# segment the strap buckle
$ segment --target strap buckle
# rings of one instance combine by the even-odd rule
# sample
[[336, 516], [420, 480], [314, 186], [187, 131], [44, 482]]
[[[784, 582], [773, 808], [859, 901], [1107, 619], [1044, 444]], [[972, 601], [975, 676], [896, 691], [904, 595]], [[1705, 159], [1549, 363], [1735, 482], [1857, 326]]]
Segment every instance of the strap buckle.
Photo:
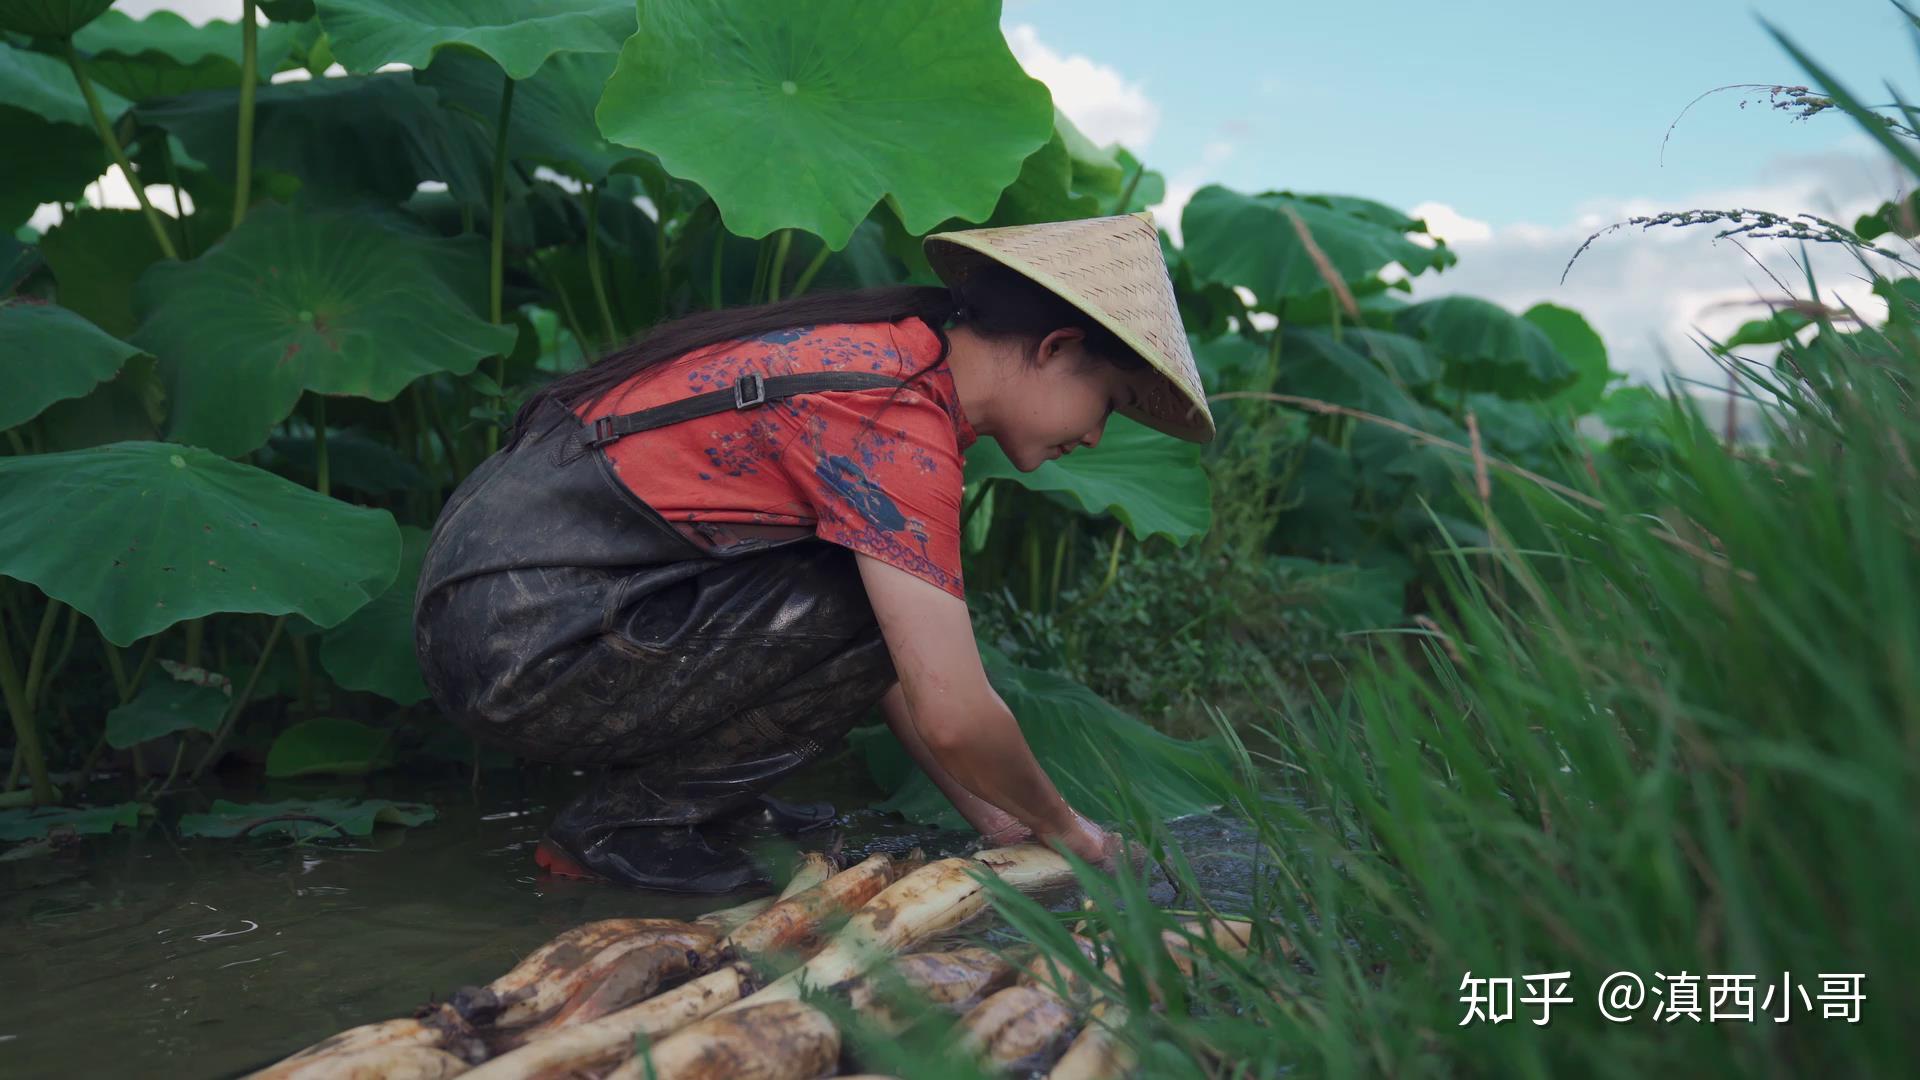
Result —
[[586, 446], [590, 448], [598, 448], [617, 440], [619, 436], [614, 429], [613, 416], [603, 416], [594, 421], [592, 427], [592, 437], [586, 441]]
[[757, 373], [749, 373], [739, 377], [734, 386], [734, 406], [737, 411], [762, 404], [767, 400], [763, 377]]

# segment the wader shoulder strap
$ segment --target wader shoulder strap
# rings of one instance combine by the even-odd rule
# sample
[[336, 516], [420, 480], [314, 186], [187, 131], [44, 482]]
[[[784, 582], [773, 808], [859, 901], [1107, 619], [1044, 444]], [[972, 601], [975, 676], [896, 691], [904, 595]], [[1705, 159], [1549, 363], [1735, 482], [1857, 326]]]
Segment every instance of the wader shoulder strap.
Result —
[[815, 372], [769, 377], [754, 373], [740, 376], [730, 390], [711, 391], [636, 412], [600, 417], [582, 432], [565, 440], [558, 450], [558, 463], [563, 464], [592, 449], [603, 447], [627, 435], [725, 411], [747, 409], [772, 401], [810, 392], [855, 390], [906, 385], [905, 381], [869, 372]]

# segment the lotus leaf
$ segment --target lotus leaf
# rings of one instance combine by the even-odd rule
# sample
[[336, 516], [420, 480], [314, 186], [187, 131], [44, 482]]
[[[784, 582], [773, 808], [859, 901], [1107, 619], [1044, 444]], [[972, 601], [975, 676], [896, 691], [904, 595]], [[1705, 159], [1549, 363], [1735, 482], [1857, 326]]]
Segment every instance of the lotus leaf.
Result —
[[114, 377], [83, 396], [53, 403], [40, 416], [37, 423], [48, 450], [61, 451], [89, 448], [115, 442], [158, 440], [165, 420], [165, 393], [156, 362], [150, 356], [140, 355], [128, 361]]
[[144, 215], [136, 210], [87, 208], [70, 213], [41, 239], [40, 248], [58, 286], [56, 297], [62, 307], [74, 311], [111, 334], [131, 337], [139, 324], [133, 308], [133, 286], [143, 271], [163, 256]]
[[324, 628], [335, 625], [387, 588], [397, 571], [401, 541], [390, 513], [340, 503], [261, 470], [194, 447], [166, 443], [124, 442], [89, 450], [0, 458], [0, 503], [11, 510], [0, 518], [0, 573], [33, 584], [91, 617], [108, 640], [123, 646], [179, 622], [218, 611], [302, 614]]
[[[543, 164], [584, 182], [598, 182], [615, 171], [650, 159], [652, 155], [608, 142], [594, 122], [594, 112], [617, 59], [609, 53], [564, 53], [551, 58], [536, 74], [516, 84], [510, 115], [508, 145], [512, 158]], [[497, 110], [502, 78], [499, 68], [483, 57], [459, 50], [442, 51], [431, 66], [418, 74], [418, 81], [439, 91], [444, 101], [491, 120]]]
[[279, 778], [319, 774], [344, 775], [363, 775], [391, 761], [391, 732], [378, 729], [347, 719], [321, 717], [298, 722], [284, 730], [275, 740], [268, 754], [265, 770], [268, 777]]
[[[988, 645], [980, 649], [990, 681], [1018, 720], [1035, 755], [1070, 804], [1085, 814], [1110, 820], [1119, 817], [1122, 807], [1113, 792], [1113, 774], [1127, 777], [1130, 794], [1157, 815], [1170, 818], [1205, 810], [1220, 803], [1221, 783], [1227, 776], [1226, 758], [1216, 743], [1183, 741], [1161, 734], [1117, 709], [1070, 677], [1017, 665]], [[879, 809], [898, 812], [915, 822], [959, 828], [965, 823], [923, 771], [911, 769], [906, 780]], [[901, 771], [882, 760], [874, 775], [898, 775]], [[888, 748], [883, 744], [871, 748], [874, 757], [887, 754]]]
[[1570, 309], [1543, 302], [1527, 310], [1522, 318], [1544, 331], [1558, 353], [1578, 372], [1576, 380], [1553, 398], [1555, 404], [1577, 416], [1589, 413], [1596, 406], [1611, 382], [1623, 376], [1610, 369], [1606, 347], [1598, 334], [1580, 314]]
[[70, 36], [107, 10], [114, 0], [10, 0], [0, 10], [0, 29], [38, 37], [61, 38]]
[[1072, 167], [1073, 185], [1076, 190], [1111, 200], [1119, 196], [1127, 179], [1132, 176], [1132, 169], [1124, 168], [1113, 149], [1098, 146], [1088, 137], [1056, 106], [1054, 111], [1055, 133], [1068, 153]]
[[0, 146], [33, 148], [31, 155], [16, 154], [9, 159], [7, 168], [0, 171], [0, 234], [10, 233], [13, 227], [27, 220], [41, 203], [75, 200], [85, 187], [103, 172], [108, 162], [94, 132], [71, 124], [51, 122], [30, 111], [0, 105]]
[[[331, 489], [344, 489], [375, 495], [409, 491], [428, 486], [427, 478], [413, 460], [361, 431], [330, 429], [325, 442]], [[261, 462], [267, 467], [286, 472], [306, 484], [317, 479], [318, 447], [311, 433], [273, 437], [268, 444], [272, 459]]]
[[415, 378], [441, 370], [466, 375], [486, 356], [508, 352], [516, 339], [512, 328], [488, 324], [473, 310], [472, 299], [483, 295], [480, 241], [438, 239], [368, 213], [305, 212], [262, 206], [237, 229], [191, 263], [158, 263], [140, 280], [136, 303], [143, 320], [134, 340], [160, 359], [172, 405], [171, 436], [233, 456], [264, 444], [273, 425], [289, 415], [304, 390], [389, 400]]
[[1372, 277], [1389, 264], [1398, 263], [1411, 275], [1452, 265], [1457, 259], [1445, 246], [1426, 247], [1411, 241], [1404, 233], [1420, 224], [1376, 203], [1351, 198], [1272, 192], [1249, 196], [1213, 184], [1200, 189], [1186, 205], [1181, 218], [1186, 257], [1197, 281], [1246, 286], [1266, 308], [1322, 291], [1329, 286], [1288, 214], [1296, 215], [1340, 278], [1352, 284]]
[[52, 402], [82, 396], [115, 374], [127, 360], [141, 350], [116, 339], [67, 309], [49, 304], [17, 301], [0, 303], [0, 341], [7, 343], [0, 355], [0, 380], [8, 389], [0, 398], [0, 429], [12, 428], [38, 415]]
[[153, 680], [132, 700], [110, 711], [107, 716], [105, 733], [108, 744], [118, 749], [185, 730], [194, 730], [211, 733], [217, 730], [231, 702], [227, 694], [213, 687], [169, 678]]
[[1054, 131], [1046, 87], [1023, 73], [998, 27], [998, 0], [904, 0], [880, 5], [843, 0], [796, 5], [779, 0], [743, 0], [718, 7], [693, 0], [660, 0], [646, 5], [640, 29], [628, 40], [596, 114], [600, 129], [613, 142], [652, 151], [671, 175], [694, 181], [711, 193], [731, 231], [755, 238], [789, 226], [813, 232], [838, 251], [884, 195], [915, 235], [951, 218], [985, 220], [1028, 156], [1046, 144]]
[[1139, 539], [1162, 534], [1177, 544], [1205, 534], [1211, 523], [1210, 489], [1197, 444], [1167, 437], [1121, 415], [1110, 416], [1099, 444], [1044, 463], [1030, 473], [1021, 473], [991, 439], [983, 439], [968, 450], [966, 478], [970, 484], [993, 479], [1010, 480], [1035, 491], [1062, 493], [1090, 514], [1112, 514]]
[[[1371, 412], [1405, 423], [1420, 425], [1426, 411], [1413, 397], [1409, 388], [1432, 381], [1438, 365], [1411, 339], [1391, 334], [1346, 329], [1337, 342], [1332, 334], [1319, 329], [1291, 328], [1285, 333], [1278, 385], [1279, 391]], [[1410, 381], [1399, 373], [1403, 367], [1419, 381]]]
[[[74, 46], [87, 57], [87, 71], [98, 83], [135, 100], [185, 93], [190, 91], [238, 85], [241, 75], [243, 41], [239, 23], [213, 19], [198, 27], [172, 11], [159, 10], [137, 20], [119, 11], [109, 11], [74, 35]], [[292, 51], [301, 29], [290, 24], [275, 23], [259, 28], [256, 39], [256, 77], [262, 81], [281, 66]]]
[[[90, 113], [67, 64], [55, 57], [12, 47], [0, 40], [0, 101], [11, 107], [31, 112], [49, 121], [77, 126], [89, 132], [94, 130]], [[103, 110], [110, 119], [118, 117], [130, 105], [127, 100], [103, 87], [96, 87], [95, 91]]]
[[[1114, 157], [1123, 169], [1122, 192], [1129, 183], [1133, 185], [1133, 194], [1124, 205], [1117, 208], [1120, 213], [1136, 213], [1162, 203], [1166, 197], [1165, 177], [1157, 171], [1148, 169], [1122, 146], [1115, 150]], [[1135, 180], [1136, 173], [1140, 178]]]
[[403, 525], [401, 565], [391, 585], [375, 599], [339, 625], [326, 632], [320, 647], [320, 661], [327, 672], [344, 689], [372, 691], [401, 705], [415, 704], [428, 696], [415, 653], [413, 627], [414, 594], [430, 534], [427, 530]]
[[[491, 142], [485, 128], [465, 115], [443, 107], [436, 91], [416, 85], [409, 74], [396, 72], [360, 78], [315, 79], [260, 87], [255, 97], [254, 168], [290, 174], [299, 179], [301, 199], [308, 203], [402, 202], [425, 180], [444, 181], [458, 200], [485, 204], [490, 185]], [[201, 92], [141, 105], [135, 112], [141, 123], [166, 129], [199, 161], [217, 176], [232, 176], [235, 164], [234, 134], [238, 121], [238, 94], [231, 90]]]
[[1534, 398], [1550, 395], [1575, 383], [1579, 373], [1557, 350], [1551, 337], [1538, 326], [1480, 298], [1454, 294], [1406, 306], [1397, 317], [1398, 330], [1426, 343], [1445, 365], [1445, 382], [1460, 389], [1493, 392], [1509, 398]]
[[1207, 394], [1233, 391], [1268, 389], [1260, 381], [1268, 366], [1269, 349], [1266, 344], [1239, 334], [1226, 334], [1205, 342], [1196, 342], [1190, 345]]
[[145, 804], [129, 802], [111, 806], [83, 808], [45, 807], [0, 810], [0, 841], [17, 841], [45, 837], [52, 829], [63, 828], [85, 836], [108, 833], [116, 827], [131, 827], [137, 824], [142, 811], [151, 809]]
[[429, 805], [377, 799], [361, 800], [338, 799], [292, 800], [270, 803], [239, 804], [216, 798], [208, 813], [183, 814], [178, 825], [183, 836], [230, 838], [246, 836], [289, 835], [299, 839], [335, 836], [368, 836], [378, 823], [414, 827], [433, 821], [436, 811]]
[[614, 53], [634, 30], [636, 14], [633, 0], [317, 0], [315, 6], [335, 57], [350, 71], [367, 72], [394, 61], [425, 69], [440, 50], [455, 47], [491, 57], [510, 79], [521, 80], [533, 76], [551, 55], [570, 52]]
[[[1735, 349], [1753, 345], [1776, 344], [1793, 338], [1799, 331], [1814, 323], [1810, 317], [1795, 309], [1784, 309], [1764, 319], [1747, 321], [1737, 328], [1734, 334], [1717, 346], [1716, 351], [1726, 354]], [[1528, 317], [1533, 317], [1530, 310]]]

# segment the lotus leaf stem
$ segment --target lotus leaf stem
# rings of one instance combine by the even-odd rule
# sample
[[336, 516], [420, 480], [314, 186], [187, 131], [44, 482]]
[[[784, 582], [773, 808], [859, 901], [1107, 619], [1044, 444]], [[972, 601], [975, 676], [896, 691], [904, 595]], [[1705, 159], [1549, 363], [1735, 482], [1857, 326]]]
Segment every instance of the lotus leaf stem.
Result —
[[792, 288], [789, 292], [788, 296], [799, 296], [806, 292], [815, 276], [824, 265], [831, 253], [830, 249], [823, 243], [821, 247], [796, 279]]
[[50, 598], [36, 633], [31, 652], [24, 686], [25, 702], [29, 715], [36, 715], [44, 682], [48, 646], [51, 640], [51, 633], [58, 620], [59, 613], [65, 606], [60, 600]]
[[618, 338], [605, 286], [599, 248], [599, 213], [600, 191], [595, 185], [589, 184], [584, 186], [587, 224], [587, 256], [589, 277], [594, 293], [607, 346], [611, 347]]
[[237, 228], [243, 220], [250, 204], [251, 162], [253, 147], [255, 101], [258, 62], [256, 0], [244, 0], [241, 26], [243, 50], [236, 139], [236, 173], [232, 225]]
[[781, 283], [785, 265], [792, 239], [792, 229], [782, 229], [776, 242], [767, 288], [767, 302], [777, 302], [781, 297]]
[[33, 715], [28, 706], [28, 699], [4, 632], [0, 626], [0, 697], [3, 697], [11, 717], [16, 737], [16, 755], [25, 760], [30, 779], [34, 802], [40, 805], [50, 805], [55, 799]]
[[1072, 605], [1060, 615], [1063, 620], [1096, 603], [1111, 587], [1117, 579], [1117, 570], [1121, 552], [1126, 533], [1126, 528], [1123, 522], [1116, 529], [1109, 560], [1107, 571], [1099, 587], [1091, 594]]
[[197, 782], [207, 768], [218, 756], [248, 701], [280, 637], [287, 616], [283, 614], [276, 617], [257, 660], [240, 692], [236, 695], [226, 716], [204, 755], [190, 775], [189, 782]]
[[330, 469], [327, 448], [326, 407], [325, 396], [321, 394], [314, 394], [313, 422], [316, 479], [315, 490], [322, 495], [330, 495]]
[[1112, 213], [1117, 216], [1126, 213], [1126, 209], [1146, 171], [1145, 163], [1139, 163], [1129, 179]]
[[71, 40], [62, 39], [65, 56], [86, 104], [101, 142], [127, 181], [154, 235], [158, 247], [168, 259], [177, 259], [178, 255], [171, 238], [159, 219], [159, 215], [148, 199], [143, 185], [126, 156], [125, 151], [102, 107]]
[[723, 307], [722, 286], [722, 273], [725, 238], [727, 234], [724, 225], [716, 222], [714, 252], [711, 273], [710, 297], [712, 310], [719, 310]]
[[[503, 322], [504, 239], [506, 228], [505, 200], [506, 168], [508, 156], [507, 143], [515, 85], [511, 76], [503, 76], [503, 85], [496, 123], [492, 175], [489, 272], [489, 318], [495, 325]], [[503, 399], [506, 376], [506, 358], [504, 354], [495, 358], [496, 409]], [[487, 428], [486, 445], [489, 456], [498, 449], [500, 428], [497, 415]]]

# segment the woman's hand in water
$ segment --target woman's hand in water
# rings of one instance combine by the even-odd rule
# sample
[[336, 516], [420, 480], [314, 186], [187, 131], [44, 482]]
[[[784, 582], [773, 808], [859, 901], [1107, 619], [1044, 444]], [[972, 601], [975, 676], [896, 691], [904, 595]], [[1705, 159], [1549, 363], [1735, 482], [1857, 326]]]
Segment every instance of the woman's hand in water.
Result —
[[1032, 841], [1033, 831], [1012, 815], [994, 807], [975, 824], [986, 847], [1003, 847]]
[[1078, 813], [1073, 811], [1069, 828], [1045, 837], [1045, 842], [1057, 848], [1063, 849], [1107, 872], [1113, 871], [1115, 856], [1120, 849], [1120, 839], [1117, 834], [1109, 833]]

